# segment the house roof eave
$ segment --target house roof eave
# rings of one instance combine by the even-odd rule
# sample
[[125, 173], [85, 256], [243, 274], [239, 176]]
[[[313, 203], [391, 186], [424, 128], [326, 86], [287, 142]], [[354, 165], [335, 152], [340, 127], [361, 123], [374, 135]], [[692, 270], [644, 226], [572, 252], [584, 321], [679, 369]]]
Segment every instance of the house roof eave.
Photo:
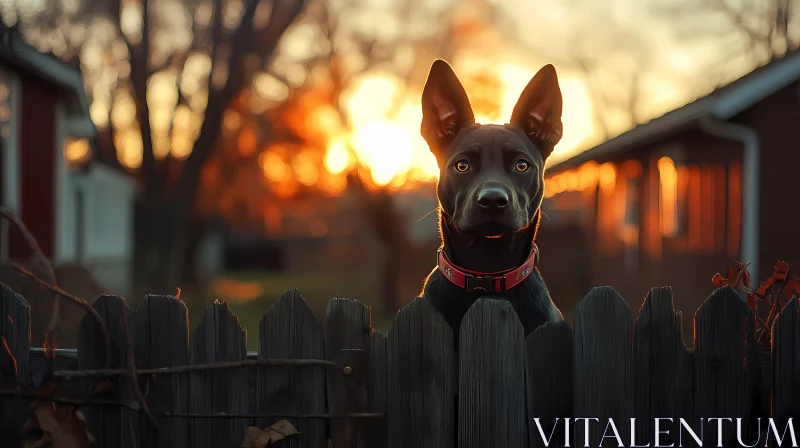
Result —
[[711, 116], [719, 120], [729, 120], [771, 95], [800, 79], [800, 50], [779, 60], [759, 68], [717, 91], [617, 136], [607, 141], [548, 168], [549, 172], [556, 172], [575, 167], [587, 161], [611, 158], [618, 154], [636, 149], [644, 145], [675, 134], [696, 125], [700, 118]]
[[623, 151], [629, 151], [695, 126], [699, 119], [712, 113], [712, 105], [709, 100], [704, 98], [669, 113], [617, 136], [603, 143], [563, 161], [559, 162], [548, 168], [548, 172], [557, 172], [572, 168], [591, 160], [602, 160], [609, 159]]
[[78, 128], [82, 129], [81, 136], [94, 136], [95, 132], [89, 113], [89, 101], [84, 89], [83, 80], [80, 72], [54, 57], [40, 52], [23, 40], [19, 33], [3, 27], [0, 31], [0, 60], [21, 70], [31, 73], [56, 86], [67, 92], [69, 97], [69, 114]]

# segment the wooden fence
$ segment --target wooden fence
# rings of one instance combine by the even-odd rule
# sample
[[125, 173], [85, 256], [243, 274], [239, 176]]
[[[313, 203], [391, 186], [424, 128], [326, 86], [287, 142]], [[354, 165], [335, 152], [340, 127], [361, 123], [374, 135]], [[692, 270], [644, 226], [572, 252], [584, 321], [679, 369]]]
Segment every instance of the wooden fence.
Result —
[[[635, 322], [628, 304], [610, 287], [594, 288], [576, 307], [574, 332], [564, 323], [545, 324], [527, 338], [509, 302], [483, 299], [472, 305], [460, 328], [459, 352], [455, 352], [452, 330], [425, 300], [418, 298], [401, 310], [387, 336], [371, 330], [369, 309], [357, 300], [335, 299], [328, 306], [324, 323], [319, 321], [296, 290], [287, 291], [266, 313], [260, 321], [258, 353], [246, 353], [246, 334], [227, 305], [216, 303], [208, 308], [190, 338], [186, 305], [173, 296], [147, 296], [136, 309], [129, 309], [122, 297], [102, 296], [92, 305], [106, 323], [111, 350], [105, 346], [102, 328], [92, 315], [87, 314], [79, 327], [78, 350], [57, 350], [54, 360], [29, 344], [28, 304], [4, 285], [0, 302], [0, 332], [8, 349], [0, 351], [0, 382], [5, 390], [0, 405], [0, 436], [21, 428], [28, 416], [18, 408], [26, 403], [24, 391], [42, 384], [54, 365], [55, 377], [70, 381], [58, 400], [80, 404], [97, 447], [241, 447], [246, 426], [264, 427], [285, 418], [300, 432], [273, 444], [277, 447], [360, 447], [373, 448], [532, 447], [545, 446], [536, 423], [537, 417], [548, 437], [556, 418], [613, 418], [627, 446], [632, 416], [641, 422], [654, 418], [743, 418], [746, 435], [757, 434], [752, 419], [771, 415], [781, 422], [800, 413], [800, 324], [797, 299], [792, 299], [774, 325], [772, 351], [763, 349], [754, 341], [755, 319], [744, 301], [729, 286], [714, 292], [695, 313], [695, 349], [684, 348], [679, 313], [674, 310], [670, 287], [650, 291]], [[577, 425], [568, 432], [558, 427], [549, 446], [582, 446], [585, 435], [597, 447], [607, 425]], [[653, 441], [653, 424], [636, 427], [637, 440]], [[736, 424], [725, 427], [723, 446], [735, 446]], [[145, 403], [155, 421], [145, 418], [141, 404]], [[140, 397], [129, 378], [138, 378]], [[131, 362], [135, 363], [136, 376], [130, 375]]]

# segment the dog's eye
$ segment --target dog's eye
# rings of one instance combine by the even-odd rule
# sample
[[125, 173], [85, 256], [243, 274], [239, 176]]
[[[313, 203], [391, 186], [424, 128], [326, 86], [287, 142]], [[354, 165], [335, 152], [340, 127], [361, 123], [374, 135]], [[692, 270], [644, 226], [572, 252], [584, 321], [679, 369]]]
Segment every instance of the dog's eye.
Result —
[[454, 167], [456, 171], [461, 172], [465, 172], [470, 170], [470, 168], [469, 163], [465, 160], [460, 160], [455, 163]]
[[518, 160], [515, 165], [515, 169], [520, 172], [526, 172], [529, 168], [529, 164], [527, 161], [523, 160]]

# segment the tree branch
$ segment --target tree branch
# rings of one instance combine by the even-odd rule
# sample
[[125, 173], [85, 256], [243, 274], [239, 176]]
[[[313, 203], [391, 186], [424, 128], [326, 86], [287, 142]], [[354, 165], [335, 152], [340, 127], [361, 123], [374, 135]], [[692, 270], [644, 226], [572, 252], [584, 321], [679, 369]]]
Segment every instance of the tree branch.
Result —
[[129, 47], [131, 72], [130, 77], [136, 109], [136, 116], [143, 144], [142, 164], [140, 170], [141, 176], [145, 182], [145, 198], [151, 200], [155, 198], [157, 194], [163, 190], [163, 180], [156, 174], [155, 158], [153, 146], [149, 106], [147, 102], [147, 82], [152, 72], [149, 67], [150, 46], [149, 27], [149, 0], [142, 0], [142, 19], [141, 41], [135, 46]]
[[109, 368], [111, 361], [111, 346], [109, 333], [105, 322], [96, 310], [87, 302], [77, 297], [72, 295], [53, 285], [51, 285], [39, 278], [37, 276], [20, 265], [14, 264], [13, 267], [24, 276], [34, 281], [44, 288], [80, 306], [97, 321], [97, 324], [103, 338], [104, 346], [104, 364], [105, 368]]
[[[282, 35], [300, 13], [305, 5], [304, 0], [276, 0], [268, 23], [256, 37], [252, 23], [259, 0], [248, 0], [247, 5], [238, 28], [234, 32], [231, 42], [231, 48], [227, 63], [229, 72], [224, 86], [220, 89], [213, 89], [209, 79], [209, 94], [205, 116], [192, 152], [186, 160], [176, 185], [174, 197], [175, 220], [173, 221], [175, 238], [184, 239], [183, 231], [188, 221], [190, 212], [194, 206], [201, 169], [210, 156], [217, 142], [221, 127], [223, 114], [232, 99], [247, 83], [251, 74], [245, 72], [244, 62], [246, 55], [257, 48], [260, 52], [263, 60], [269, 60], [274, 52]], [[182, 264], [174, 261], [183, 256], [183, 244], [177, 242], [173, 247], [171, 269], [175, 269]], [[168, 277], [175, 280], [178, 276], [178, 272], [172, 272]]]

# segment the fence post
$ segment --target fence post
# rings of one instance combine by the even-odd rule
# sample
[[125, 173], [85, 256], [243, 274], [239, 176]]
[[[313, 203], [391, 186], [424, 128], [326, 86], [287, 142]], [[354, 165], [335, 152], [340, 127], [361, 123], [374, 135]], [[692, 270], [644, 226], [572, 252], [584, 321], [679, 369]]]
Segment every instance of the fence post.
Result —
[[[336, 362], [336, 366], [327, 369], [328, 412], [333, 416], [343, 416], [349, 413], [360, 413], [375, 412], [375, 408], [370, 409], [370, 404], [375, 404], [376, 398], [370, 394], [384, 394], [385, 374], [380, 367], [386, 363], [385, 350], [381, 345], [381, 335], [374, 335], [370, 323], [370, 310], [357, 299], [332, 299], [327, 308], [325, 325], [326, 331], [326, 352], [330, 360]], [[333, 448], [366, 446], [378, 448], [385, 446], [386, 434], [381, 432], [381, 424], [383, 419], [373, 418], [352, 419], [348, 418], [337, 418], [330, 421], [330, 431]], [[376, 378], [373, 373], [382, 376]], [[377, 412], [384, 412], [383, 408]]]
[[[695, 317], [696, 338], [695, 345], [695, 417], [706, 419], [713, 417], [742, 418], [745, 423], [743, 439], [744, 444], [752, 444], [757, 434], [756, 429], [750, 420], [757, 403], [760, 386], [760, 360], [758, 344], [755, 338], [755, 318], [745, 302], [732, 287], [726, 286], [717, 290], [708, 297], [697, 311]], [[723, 439], [720, 443], [724, 446], [737, 444], [735, 419], [733, 423], [723, 424]], [[712, 424], [712, 441], [716, 443], [716, 424]]]
[[[287, 415], [289, 420], [299, 432], [276, 443], [274, 447], [307, 448], [323, 448], [327, 447], [326, 418], [295, 418], [290, 416], [316, 414], [326, 414], [325, 385], [325, 366], [310, 365], [286, 367], [259, 367], [257, 381], [257, 412]], [[283, 293], [262, 318], [259, 328], [258, 359], [325, 359], [323, 326], [296, 288]], [[259, 426], [269, 425], [283, 417], [268, 418], [265, 423], [259, 422]]]
[[[632, 377], [631, 365], [632, 359], [632, 320], [630, 307], [611, 286], [594, 287], [578, 305], [575, 312], [574, 407], [575, 418], [593, 419], [576, 421], [574, 446], [583, 446], [588, 439], [589, 446], [598, 446], [610, 418], [617, 424], [616, 429], [623, 442], [630, 437], [629, 420], [633, 410]], [[585, 429], [587, 422], [589, 429], [588, 435]]]
[[[11, 290], [8, 286], [0, 283], [0, 389], [7, 391], [19, 390], [30, 385], [29, 355], [30, 351], [30, 309], [25, 299]], [[26, 413], [24, 400], [10, 397], [0, 397], [0, 439], [12, 446], [20, 437]]]
[[782, 433], [790, 417], [796, 421], [800, 418], [800, 367], [797, 362], [800, 358], [800, 304], [797, 297], [793, 297], [784, 307], [774, 323], [771, 335], [772, 344], [771, 415], [775, 420], [776, 428]]
[[557, 428], [547, 446], [543, 441], [534, 418], [538, 419], [547, 438], [551, 434], [550, 429], [555, 424], [563, 424], [565, 418], [572, 418], [573, 412], [573, 334], [567, 323], [563, 320], [558, 322], [547, 322], [530, 334], [526, 340], [526, 389], [528, 416], [528, 435], [531, 448], [550, 446], [566, 446], [564, 431]]
[[[187, 309], [184, 303], [174, 296], [164, 295], [147, 295], [137, 307], [132, 320], [132, 328], [135, 335], [135, 361], [137, 369], [147, 369], [189, 365], [189, 323]], [[145, 393], [151, 411], [164, 413], [181, 414], [188, 413], [190, 397], [189, 375], [185, 373], [178, 374], [165, 374], [139, 378], [141, 390]], [[141, 437], [143, 446], [159, 448], [178, 448], [190, 446], [187, 418], [167, 417], [155, 417], [158, 425], [157, 431], [146, 418], [141, 418], [142, 430]]]
[[525, 387], [525, 346], [524, 329], [511, 304], [505, 300], [481, 298], [472, 305], [465, 315], [460, 328], [458, 427], [458, 447], [463, 448], [480, 448], [492, 446], [505, 447], [527, 446], [528, 434]]
[[[88, 431], [95, 439], [95, 447], [139, 447], [138, 430], [140, 426], [140, 419], [137, 411], [111, 406], [87, 406], [84, 410]], [[129, 367], [126, 348], [123, 319], [132, 317], [124, 298], [104, 294], [94, 302], [93, 307], [106, 323], [111, 341], [111, 361], [108, 368], [117, 369], [125, 369]], [[86, 314], [81, 321], [78, 330], [78, 370], [102, 369], [105, 365], [105, 353], [104, 340], [97, 321], [92, 315]], [[108, 377], [88, 377], [82, 381], [82, 396], [130, 405], [136, 403], [132, 390], [129, 376]], [[135, 334], [130, 334], [131, 340], [135, 345]]]
[[[693, 372], [691, 362], [683, 341], [681, 313], [675, 311], [671, 287], [651, 288], [646, 298], [634, 326], [633, 380], [634, 392], [634, 407], [632, 417], [638, 418], [639, 423], [636, 428], [637, 440], [630, 443], [634, 444], [655, 444], [654, 418], [677, 418], [682, 417], [695, 428], [693, 417]], [[676, 419], [671, 425], [665, 421], [663, 427], [668, 428], [670, 433], [660, 435], [659, 445], [679, 444], [676, 436], [678, 427]], [[684, 445], [693, 441], [688, 435], [680, 441]]]
[[393, 448], [421, 447], [426, 448], [451, 448], [455, 447], [454, 404], [456, 370], [453, 334], [451, 329], [444, 319], [426, 300], [418, 297], [399, 312], [389, 333], [387, 341], [388, 371], [387, 417], [388, 447]]
[[[223, 303], [216, 302], [205, 310], [201, 321], [193, 333], [191, 339], [191, 361], [193, 365], [207, 364], [226, 361], [243, 361], [247, 360], [246, 343], [246, 331], [240, 326], [237, 318], [231, 310], [227, 302]], [[247, 414], [252, 393], [248, 390], [246, 367], [239, 367], [230, 369], [195, 372], [191, 374], [191, 385], [192, 397], [190, 408], [191, 414], [213, 414], [217, 413], [238, 414]], [[250, 419], [228, 418], [211, 418], [207, 419], [192, 419], [191, 424], [193, 437], [191, 447], [196, 448], [208, 448], [231, 447], [240, 445], [244, 438], [244, 429], [250, 425]]]

